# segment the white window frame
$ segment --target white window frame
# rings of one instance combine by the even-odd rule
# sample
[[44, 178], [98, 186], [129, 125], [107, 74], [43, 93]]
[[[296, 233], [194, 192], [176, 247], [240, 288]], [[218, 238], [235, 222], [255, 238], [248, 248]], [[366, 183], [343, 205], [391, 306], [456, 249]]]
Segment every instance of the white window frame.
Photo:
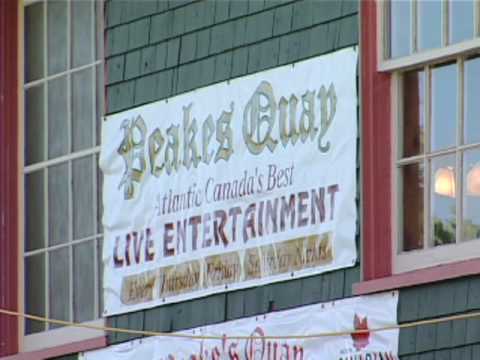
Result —
[[[94, 157], [99, 155], [100, 146], [96, 145], [96, 123], [93, 124], [93, 147], [51, 159], [47, 159], [41, 162], [30, 165], [25, 165], [24, 158], [24, 124], [26, 120], [24, 112], [24, 102], [25, 90], [36, 85], [61, 76], [68, 75], [67, 87], [70, 97], [71, 89], [71, 75], [91, 67], [93, 73], [92, 90], [97, 94], [97, 69], [104, 64], [103, 53], [97, 58], [96, 40], [97, 36], [103, 44], [103, 34], [98, 34], [97, 23], [94, 22], [95, 31], [93, 31], [94, 62], [74, 68], [69, 68], [65, 71], [52, 75], [48, 75], [48, 63], [45, 51], [44, 56], [44, 75], [40, 80], [36, 80], [26, 83], [24, 77], [25, 55], [24, 50], [24, 34], [25, 30], [24, 15], [26, 7], [44, 0], [26, 0], [20, 5], [19, 18], [19, 67], [20, 91], [19, 110], [20, 117], [19, 126], [19, 169], [20, 173], [19, 180], [19, 237], [18, 241], [19, 259], [19, 308], [21, 312], [25, 312], [25, 296], [24, 292], [25, 270], [25, 259], [28, 254], [39, 252], [47, 254], [51, 249], [64, 247], [69, 248], [69, 264], [70, 268], [69, 291], [72, 296], [73, 288], [73, 258], [72, 251], [74, 245], [92, 241], [94, 245], [95, 263], [97, 262], [97, 243], [104, 236], [101, 232], [85, 238], [72, 241], [72, 235], [66, 244], [31, 251], [26, 254], [25, 247], [24, 220], [25, 216], [24, 199], [24, 181], [27, 174], [40, 169], [45, 169], [45, 176], [48, 177], [48, 167], [61, 163], [67, 164], [71, 175], [73, 160], [89, 156]], [[27, 352], [45, 349], [106, 336], [106, 332], [102, 330], [96, 330], [69, 326], [26, 335], [25, 330], [25, 322], [23, 318], [19, 318], [19, 352]], [[96, 264], [94, 273], [95, 281], [95, 309], [99, 308], [98, 282], [102, 274], [98, 272], [98, 267]], [[83, 322], [86, 324], [100, 327], [105, 326], [105, 318], [101, 317], [91, 321]], [[71, 47], [69, 44], [67, 55], [69, 65], [71, 61]], [[71, 193], [69, 193], [69, 213], [72, 214], [72, 204]], [[71, 298], [69, 313], [73, 314], [73, 296]], [[67, 26], [70, 30], [70, 11], [68, 11]], [[93, 119], [96, 119], [96, 106], [93, 106]], [[48, 275], [48, 258], [47, 256], [45, 273]], [[96, 184], [96, 163], [95, 161], [94, 180]], [[47, 29], [45, 29], [44, 41], [46, 45]], [[71, 126], [71, 115], [69, 110], [69, 126]], [[46, 305], [49, 297], [47, 288], [46, 295]], [[48, 96], [44, 95], [44, 102], [48, 102]], [[46, 286], [48, 289], [48, 276], [46, 276]], [[47, 112], [47, 104], [44, 104], [44, 111]], [[46, 113], [43, 120], [47, 121], [48, 117]], [[48, 215], [45, 220], [48, 229]], [[98, 9], [103, 9], [103, 7], [95, 4]], [[49, 317], [47, 304], [47, 312], [44, 316]], [[99, 16], [103, 20], [103, 11]], [[93, 198], [97, 197], [96, 190]], [[96, 4], [100, 0], [93, 0]], [[74, 231], [70, 225], [70, 232]], [[68, 42], [72, 41], [68, 36]], [[68, 220], [72, 223], [72, 217]], [[43, 16], [47, 16], [45, 11]]]
[[[389, 48], [388, 1], [377, 1], [377, 65], [378, 71], [391, 73], [391, 149], [391, 184], [393, 192], [391, 199], [392, 219], [391, 223], [392, 253], [392, 274], [398, 274], [445, 264], [480, 258], [480, 239], [459, 242], [462, 222], [458, 222], [462, 209], [462, 196], [457, 196], [456, 202], [457, 214], [456, 243], [406, 252], [399, 251], [403, 240], [400, 227], [401, 206], [402, 202], [399, 182], [401, 178], [399, 163], [401, 156], [399, 139], [402, 135], [401, 102], [399, 98], [401, 94], [401, 73], [407, 70], [424, 68], [428, 66], [443, 63], [465, 57], [475, 53], [480, 54], [480, 1], [476, 1], [474, 18], [475, 24], [474, 30], [476, 38], [434, 49], [416, 52], [399, 58], [390, 59], [386, 56]], [[429, 229], [430, 203], [429, 193], [430, 189], [429, 169], [426, 167], [424, 180], [426, 183], [424, 193], [424, 229]], [[459, 108], [463, 108], [463, 68], [461, 75], [459, 72]], [[447, 10], [443, 23], [443, 40], [448, 32], [448, 6], [444, 6]], [[456, 176], [457, 192], [462, 185], [461, 181], [462, 171], [457, 167]], [[468, 145], [455, 146], [453, 153], [457, 153], [457, 164], [458, 162], [458, 153], [469, 147]], [[412, 38], [416, 36], [415, 18], [412, 18]], [[424, 231], [424, 245], [429, 241], [430, 231]], [[425, 134], [429, 131], [429, 119], [426, 120]], [[463, 114], [460, 114], [460, 126], [463, 131]], [[428, 157], [426, 148], [423, 157]]]

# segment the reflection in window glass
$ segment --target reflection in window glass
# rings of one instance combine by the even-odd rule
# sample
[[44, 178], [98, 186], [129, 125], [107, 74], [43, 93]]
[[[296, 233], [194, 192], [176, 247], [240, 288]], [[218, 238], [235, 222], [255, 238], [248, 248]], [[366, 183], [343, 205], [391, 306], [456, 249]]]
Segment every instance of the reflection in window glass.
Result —
[[450, 8], [450, 40], [449, 38], [450, 43], [455, 43], [460, 42], [464, 40], [472, 39], [474, 31], [474, 15], [475, 11], [474, 6], [474, 2], [471, 0], [455, 0], [449, 2]]
[[457, 123], [457, 64], [451, 64], [450, 65], [433, 68], [432, 73], [431, 86], [432, 90], [431, 99], [431, 120], [432, 124], [431, 129], [431, 150], [434, 151], [452, 147], [456, 145]]
[[424, 203], [423, 198], [424, 186], [423, 165], [418, 163], [402, 166], [403, 184], [401, 208], [403, 212], [403, 224], [402, 228], [403, 234], [403, 251], [408, 251], [423, 248], [423, 240], [424, 236], [423, 225], [424, 221], [423, 216]]
[[432, 159], [431, 164], [431, 220], [433, 245], [436, 246], [454, 243], [456, 236], [456, 201], [455, 164], [455, 155], [449, 155]]
[[480, 150], [476, 150], [466, 151], [464, 154], [463, 169], [464, 192], [463, 211], [463, 240], [480, 239]]
[[411, 1], [391, 1], [390, 4], [390, 56], [393, 58], [407, 55], [411, 53]]
[[480, 142], [480, 81], [479, 83], [480, 75], [480, 58], [475, 58], [465, 62], [464, 86], [464, 142], [468, 144], [476, 142]]
[[427, 0], [425, 1], [418, 1], [418, 13], [417, 20], [419, 37], [418, 40], [418, 46], [420, 50], [442, 47], [442, 0]]
[[404, 74], [403, 77], [403, 90], [404, 94], [403, 101], [403, 156], [406, 157], [417, 155], [424, 152], [424, 108], [425, 104], [424, 100], [425, 82], [425, 78], [424, 71], [412, 71]]

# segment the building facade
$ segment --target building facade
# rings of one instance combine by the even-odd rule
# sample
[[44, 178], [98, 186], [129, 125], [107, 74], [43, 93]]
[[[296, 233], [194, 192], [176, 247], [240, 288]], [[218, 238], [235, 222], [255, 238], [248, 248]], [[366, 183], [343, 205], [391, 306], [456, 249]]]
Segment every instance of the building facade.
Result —
[[[136, 330], [173, 332], [320, 303], [324, 303], [397, 290], [398, 294], [398, 324], [480, 311], [479, 251], [475, 167], [478, 158], [477, 91], [480, 8], [478, 1], [312, 1], [234, 0], [230, 1], [154, 0], [61, 1], [41, 0], [22, 3], [7, 1], [0, 3], [0, 42], [7, 51], [0, 56], [1, 134], [5, 146], [0, 155], [2, 170], [0, 199], [2, 219], [0, 230], [0, 307], [55, 319]], [[357, 84], [358, 145], [355, 163], [357, 224], [354, 241], [358, 256], [355, 264], [315, 275], [239, 289], [108, 316], [103, 316], [102, 250], [105, 234], [102, 222], [102, 176], [99, 165], [103, 115], [109, 116], [179, 95], [327, 55], [352, 47], [358, 49]], [[77, 359], [80, 353], [130, 342], [141, 336], [68, 327], [0, 314], [0, 355], [8, 359]], [[399, 359], [480, 359], [480, 319], [470, 318], [410, 327], [399, 331], [398, 354]]]

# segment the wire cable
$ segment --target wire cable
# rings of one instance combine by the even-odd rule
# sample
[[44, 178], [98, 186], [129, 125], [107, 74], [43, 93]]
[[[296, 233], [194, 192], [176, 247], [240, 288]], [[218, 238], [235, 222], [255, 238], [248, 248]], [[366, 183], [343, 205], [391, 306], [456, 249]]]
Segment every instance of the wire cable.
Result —
[[140, 330], [94, 325], [54, 319], [0, 308], [0, 314], [19, 317], [27, 319], [59, 325], [75, 327], [107, 332], [128, 334], [133, 335], [153, 336], [199, 340], [222, 340], [226, 338], [239, 340], [260, 339], [276, 339], [280, 340], [299, 339], [312, 339], [326, 337], [337, 337], [394, 330], [426, 325], [438, 324], [451, 321], [471, 319], [480, 317], [480, 311], [453, 315], [399, 324], [369, 329], [341, 331], [335, 332], [326, 332], [313, 334], [299, 335], [260, 336], [248, 336], [230, 335], [226, 336], [204, 335], [200, 335], [180, 333], [170, 333], [144, 330]]

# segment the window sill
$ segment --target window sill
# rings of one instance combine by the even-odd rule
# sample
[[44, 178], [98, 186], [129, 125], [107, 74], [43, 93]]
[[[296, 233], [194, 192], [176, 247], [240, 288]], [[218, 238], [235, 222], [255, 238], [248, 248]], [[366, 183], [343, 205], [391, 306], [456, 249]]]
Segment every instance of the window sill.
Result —
[[471, 260], [461, 261], [449, 264], [440, 265], [428, 268], [397, 274], [387, 277], [357, 283], [353, 285], [353, 291], [354, 295], [364, 295], [389, 290], [414, 286], [456, 278], [471, 275], [475, 275], [480, 273], [480, 259], [473, 259]]
[[[21, 347], [21, 352], [33, 352], [41, 350], [65, 346], [71, 345], [73, 343], [87, 342], [86, 341], [101, 337], [105, 337], [105, 332], [103, 331], [83, 328], [75, 327], [64, 327], [29, 335], [23, 336], [23, 343]], [[85, 324], [97, 326], [103, 326], [106, 324], [104, 318], [87, 322]]]
[[104, 336], [76, 342], [71, 342], [67, 344], [46, 349], [28, 352], [23, 352], [13, 355], [1, 358], [1, 360], [42, 360], [80, 352], [102, 348], [107, 346], [106, 336]]

